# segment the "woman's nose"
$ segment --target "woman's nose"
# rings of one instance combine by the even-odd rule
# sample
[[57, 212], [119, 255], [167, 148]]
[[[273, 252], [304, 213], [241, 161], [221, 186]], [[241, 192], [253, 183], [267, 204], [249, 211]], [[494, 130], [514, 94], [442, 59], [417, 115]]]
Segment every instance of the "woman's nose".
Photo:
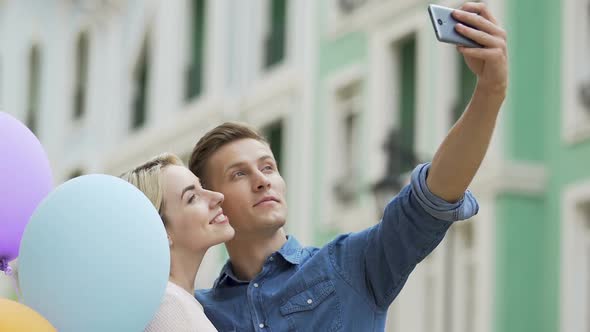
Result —
[[210, 202], [212, 207], [216, 207], [222, 204], [224, 200], [224, 196], [223, 194], [219, 192], [209, 191], [211, 198]]

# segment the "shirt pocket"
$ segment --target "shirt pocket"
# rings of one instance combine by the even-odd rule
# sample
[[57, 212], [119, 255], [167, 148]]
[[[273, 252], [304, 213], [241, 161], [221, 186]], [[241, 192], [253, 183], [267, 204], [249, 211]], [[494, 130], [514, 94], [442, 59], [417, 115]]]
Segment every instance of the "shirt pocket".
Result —
[[280, 313], [288, 320], [291, 331], [340, 331], [342, 326], [341, 311], [341, 305], [335, 290], [334, 283], [330, 280], [319, 280], [306, 289], [288, 297], [280, 307]]

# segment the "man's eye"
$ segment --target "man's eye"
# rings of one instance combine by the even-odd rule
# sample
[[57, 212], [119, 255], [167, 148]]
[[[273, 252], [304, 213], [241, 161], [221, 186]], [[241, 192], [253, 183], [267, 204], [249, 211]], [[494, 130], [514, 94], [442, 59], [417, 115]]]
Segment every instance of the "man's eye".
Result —
[[270, 165], [266, 166], [262, 169], [265, 170], [273, 170], [274, 168]]
[[194, 193], [189, 199], [188, 202], [190, 204], [195, 200], [196, 196]]
[[238, 171], [234, 173], [233, 177], [235, 178], [240, 176], [244, 176], [245, 174], [245, 173], [241, 171]]

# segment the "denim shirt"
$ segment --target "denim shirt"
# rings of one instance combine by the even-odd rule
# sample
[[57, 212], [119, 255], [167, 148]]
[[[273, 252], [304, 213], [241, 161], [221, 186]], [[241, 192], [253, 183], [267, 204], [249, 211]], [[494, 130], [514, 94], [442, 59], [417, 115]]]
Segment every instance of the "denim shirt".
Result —
[[220, 332], [234, 331], [384, 331], [387, 309], [401, 290], [414, 267], [430, 253], [441, 241], [453, 221], [470, 218], [478, 212], [478, 203], [468, 190], [459, 202], [451, 204], [433, 195], [426, 186], [426, 178], [430, 164], [421, 164], [413, 171], [411, 181], [386, 207], [382, 221], [374, 226], [357, 233], [341, 235], [322, 248], [303, 247], [291, 235], [281, 249], [267, 258], [260, 273], [252, 281], [242, 281], [234, 275], [229, 261], [223, 268], [212, 289], [196, 291], [195, 296], [204, 308], [206, 314]]

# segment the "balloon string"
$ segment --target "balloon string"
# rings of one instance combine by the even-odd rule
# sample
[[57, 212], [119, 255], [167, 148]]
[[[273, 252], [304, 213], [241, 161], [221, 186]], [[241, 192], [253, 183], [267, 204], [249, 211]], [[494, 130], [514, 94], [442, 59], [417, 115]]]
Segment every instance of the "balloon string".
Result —
[[4, 271], [5, 275], [7, 275], [11, 280], [13, 288], [17, 297], [17, 302], [20, 298], [20, 292], [16, 275], [11, 267], [6, 261], [5, 259], [0, 259], [0, 271]]

